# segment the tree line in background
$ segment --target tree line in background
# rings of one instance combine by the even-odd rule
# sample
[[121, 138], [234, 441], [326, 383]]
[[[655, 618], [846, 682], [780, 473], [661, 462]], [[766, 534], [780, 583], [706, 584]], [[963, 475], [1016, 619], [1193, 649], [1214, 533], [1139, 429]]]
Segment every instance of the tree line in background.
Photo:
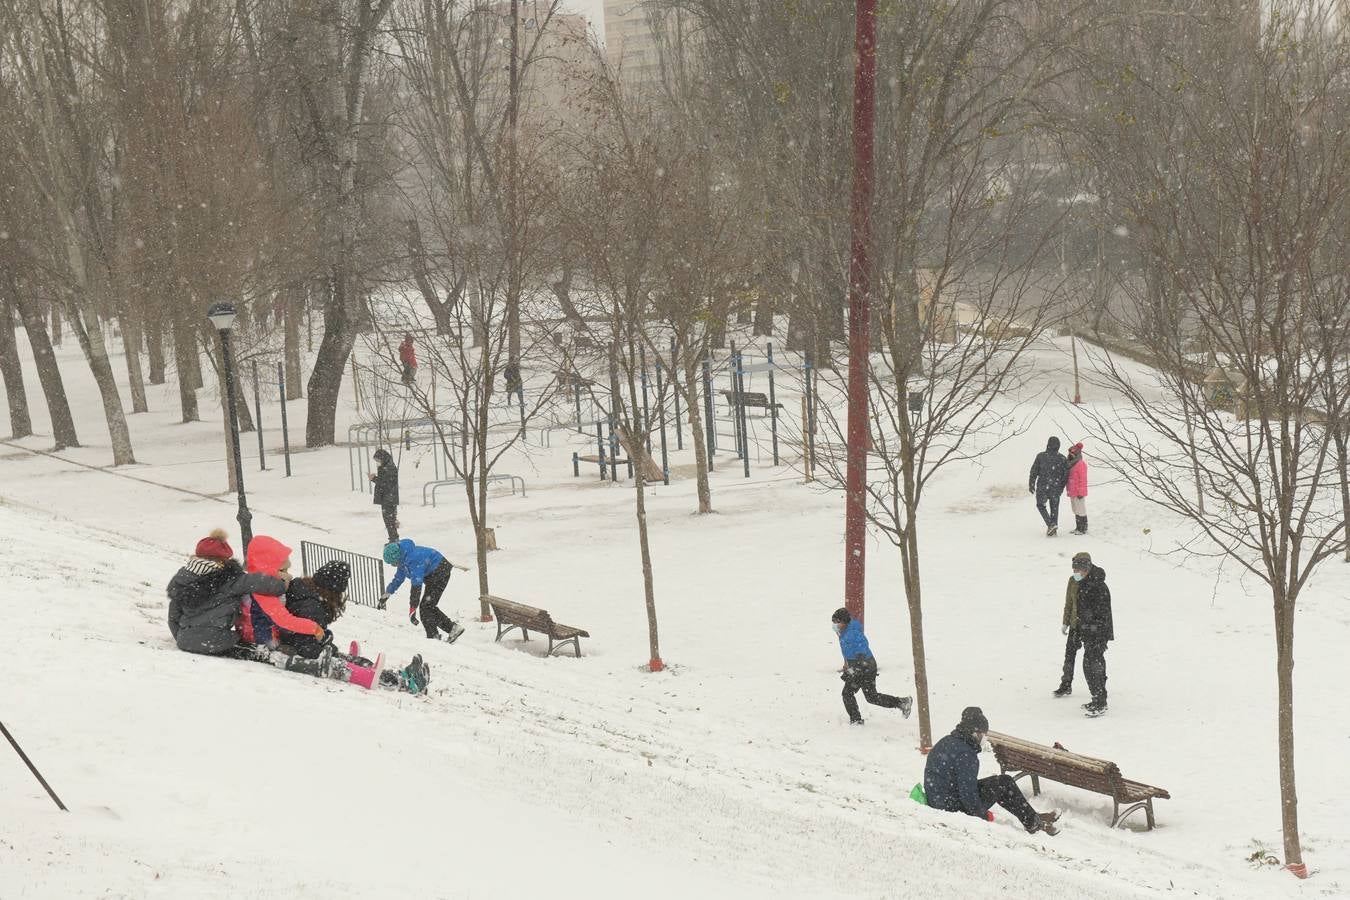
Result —
[[[842, 391], [848, 273], [854, 0], [641, 0], [656, 43], [643, 59], [611, 60], [557, 0], [0, 0], [0, 293], [0, 322], [18, 324], [31, 343], [57, 449], [80, 443], [51, 347], [73, 332], [99, 389], [116, 465], [135, 461], [108, 343], [120, 340], [132, 414], [148, 410], [147, 387], [175, 379], [183, 422], [199, 419], [197, 393], [224, 368], [203, 312], [217, 298], [240, 305], [240, 354], [284, 361], [289, 398], [308, 392], [307, 445], [333, 444], [339, 387], [354, 347], [379, 322], [371, 348], [397, 372], [392, 333], [433, 323], [424, 345], [459, 413], [439, 440], [465, 485], [486, 596], [488, 475], [568, 378], [522, 404], [519, 430], [502, 436], [489, 414], [496, 383], [526, 369], [597, 374], [626, 454], [636, 460], [635, 499], [654, 664], [660, 662], [643, 487], [654, 477], [637, 387], [649, 361], [670, 375], [662, 389], [680, 394], [696, 456], [698, 512], [712, 512], [700, 366], [739, 332], [772, 339]], [[976, 458], [1016, 434], [993, 409], [996, 399], [1020, 396], [1032, 342], [1054, 328], [1137, 356], [1159, 373], [1150, 383], [1108, 358], [1096, 377], [1125, 400], [1126, 417], [1092, 423], [1142, 494], [1196, 526], [1188, 551], [1230, 557], [1269, 585], [1276, 621], [1281, 785], [1287, 862], [1299, 866], [1292, 722], [1293, 614], [1301, 588], [1321, 560], [1347, 550], [1347, 273], [1350, 69], [1345, 23], [1326, 0], [1161, 0], [1144, 8], [1096, 0], [921, 0], [882, 6], [877, 23], [877, 186], [873, 226], [871, 523], [893, 542], [910, 615], [922, 745], [931, 745], [922, 621], [920, 511], [925, 485], [946, 465]], [[0, 328], [0, 364], [15, 437], [33, 432], [12, 327]], [[838, 469], [842, 423], [825, 422], [823, 470]], [[434, 414], [437, 397], [415, 385], [413, 403]], [[1217, 381], [1237, 396], [1228, 408], [1214, 402]]]

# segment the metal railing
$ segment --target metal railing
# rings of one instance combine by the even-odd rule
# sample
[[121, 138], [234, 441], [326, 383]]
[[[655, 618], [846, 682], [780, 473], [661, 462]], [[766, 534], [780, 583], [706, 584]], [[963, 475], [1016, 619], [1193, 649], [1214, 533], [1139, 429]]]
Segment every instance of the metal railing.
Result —
[[384, 562], [380, 558], [362, 555], [301, 540], [302, 571], [305, 576], [309, 576], [324, 564], [333, 561], [342, 561], [349, 565], [351, 572], [347, 593], [348, 600], [366, 606], [377, 607], [379, 598], [383, 595], [386, 582], [384, 576]]

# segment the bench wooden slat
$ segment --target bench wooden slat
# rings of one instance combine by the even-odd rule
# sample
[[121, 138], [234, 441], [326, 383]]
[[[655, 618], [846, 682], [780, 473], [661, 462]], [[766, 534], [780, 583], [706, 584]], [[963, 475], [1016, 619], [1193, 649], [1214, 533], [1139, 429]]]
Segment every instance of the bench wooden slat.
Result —
[[[554, 655], [554, 643], [559, 642], [559, 649], [568, 644], [572, 644], [576, 656], [580, 657], [579, 638], [591, 636], [585, 630], [555, 623], [548, 611], [485, 594], [484, 598], [493, 609], [498, 623], [498, 642], [507, 631], [519, 627], [527, 640], [529, 631], [535, 631], [547, 636], [550, 644], [549, 654]], [[502, 624], [510, 626], [504, 630]]]
[[[1038, 778], [1046, 778], [1071, 786], [1111, 796], [1114, 804], [1113, 827], [1137, 809], [1145, 809], [1149, 829], [1155, 827], [1152, 804], [1153, 798], [1170, 799], [1170, 794], [1162, 788], [1124, 779], [1116, 763], [1034, 743], [996, 732], [989, 732], [988, 736], [1003, 772], [1011, 771], [1031, 776], [1034, 791], [1039, 792]], [[1130, 805], [1122, 815], [1119, 807], [1122, 803]]]

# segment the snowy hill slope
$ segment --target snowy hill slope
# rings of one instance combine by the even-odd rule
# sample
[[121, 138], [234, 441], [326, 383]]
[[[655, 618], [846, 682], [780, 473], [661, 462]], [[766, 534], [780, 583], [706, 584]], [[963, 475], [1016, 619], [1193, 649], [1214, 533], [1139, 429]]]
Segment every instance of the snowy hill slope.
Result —
[[[17, 655], [0, 692], [0, 713], [73, 810], [60, 815], [8, 750], [0, 746], [0, 898], [89, 896], [510, 897], [546, 889], [567, 897], [726, 895], [816, 897], [1150, 896], [1161, 893], [1214, 897], [1343, 896], [1350, 881], [1350, 806], [1337, 787], [1350, 743], [1343, 649], [1350, 635], [1345, 568], [1327, 566], [1300, 610], [1297, 675], [1301, 804], [1310, 881], [1246, 864], [1256, 844], [1279, 851], [1270, 615], [1256, 583], [1153, 556], [1176, 529], [1097, 468], [1091, 493], [1092, 536], [1046, 541], [1025, 493], [1025, 469], [1047, 432], [1072, 429], [1070, 409], [1047, 406], [1029, 434], [975, 466], [934, 483], [925, 518], [926, 617], [935, 731], [945, 733], [966, 704], [982, 705], [996, 729], [1117, 760], [1127, 776], [1168, 787], [1155, 833], [1108, 829], [1110, 799], [1050, 784], [1038, 804], [1066, 809], [1065, 831], [1056, 839], [1026, 837], [1003, 813], [994, 824], [929, 812], [906, 799], [922, 771], [914, 721], [864, 706], [865, 728], [848, 728], [839, 702], [838, 655], [827, 618], [839, 601], [841, 500], [764, 463], [748, 481], [727, 464], [714, 475], [715, 517], [695, 518], [689, 479], [653, 490], [649, 507], [666, 673], [644, 674], [646, 632], [628, 486], [570, 477], [570, 452], [586, 440], [555, 432], [555, 446], [511, 455], [502, 467], [530, 479], [529, 497], [500, 496], [493, 513], [504, 551], [493, 555], [492, 588], [592, 631], [583, 659], [548, 659], [476, 622], [456, 646], [426, 643], [395, 599], [386, 613], [354, 608], [334, 630], [398, 661], [424, 651], [434, 670], [426, 701], [323, 683], [257, 666], [178, 654], [164, 627], [163, 586], [197, 537], [233, 518], [233, 498], [220, 495], [219, 420], [177, 425], [167, 392], [131, 422], [141, 465], [111, 472], [96, 441], [97, 397], [69, 349], [62, 357], [89, 447], [46, 457], [41, 437], [0, 449], [0, 619]], [[256, 532], [375, 552], [382, 532], [368, 495], [349, 491], [345, 448], [298, 454], [290, 480], [276, 470], [247, 472]], [[1051, 699], [1063, 644], [1057, 627], [1070, 554], [1087, 548], [1109, 574], [1119, 636], [1108, 655], [1112, 710], [1104, 720], [1083, 720], [1076, 702]], [[877, 541], [870, 552], [868, 631], [882, 665], [882, 690], [910, 691], [907, 627], [894, 550]], [[404, 532], [469, 562], [472, 539], [456, 497], [433, 509], [415, 502], [427, 472], [415, 451], [403, 457]], [[458, 619], [476, 610], [475, 584], [457, 574], [442, 605]], [[1062, 381], [1063, 347], [1047, 345], [1037, 358], [1049, 387]]]

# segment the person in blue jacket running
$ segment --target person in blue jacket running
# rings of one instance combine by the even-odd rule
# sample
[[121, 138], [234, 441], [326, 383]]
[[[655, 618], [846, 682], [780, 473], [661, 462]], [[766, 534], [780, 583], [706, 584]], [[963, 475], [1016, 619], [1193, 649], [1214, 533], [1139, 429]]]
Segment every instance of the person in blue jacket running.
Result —
[[890, 708], [899, 708], [907, 719], [912, 709], [912, 697], [898, 697], [879, 693], [876, 688], [878, 668], [860, 621], [854, 620], [846, 609], [840, 607], [831, 617], [832, 627], [838, 638], [845, 663], [840, 676], [844, 683], [842, 695], [845, 708], [849, 715], [851, 724], [862, 725], [863, 721], [855, 695], [860, 689], [869, 704]]
[[439, 609], [438, 605], [454, 567], [434, 548], [418, 546], [410, 538], [386, 545], [383, 552], [385, 562], [396, 567], [395, 575], [378, 602], [383, 609], [390, 596], [396, 592], [406, 579], [411, 582], [410, 622], [414, 625], [419, 624], [418, 613], [428, 638], [438, 640], [440, 630], [446, 631], [446, 640], [453, 644], [465, 630]]

